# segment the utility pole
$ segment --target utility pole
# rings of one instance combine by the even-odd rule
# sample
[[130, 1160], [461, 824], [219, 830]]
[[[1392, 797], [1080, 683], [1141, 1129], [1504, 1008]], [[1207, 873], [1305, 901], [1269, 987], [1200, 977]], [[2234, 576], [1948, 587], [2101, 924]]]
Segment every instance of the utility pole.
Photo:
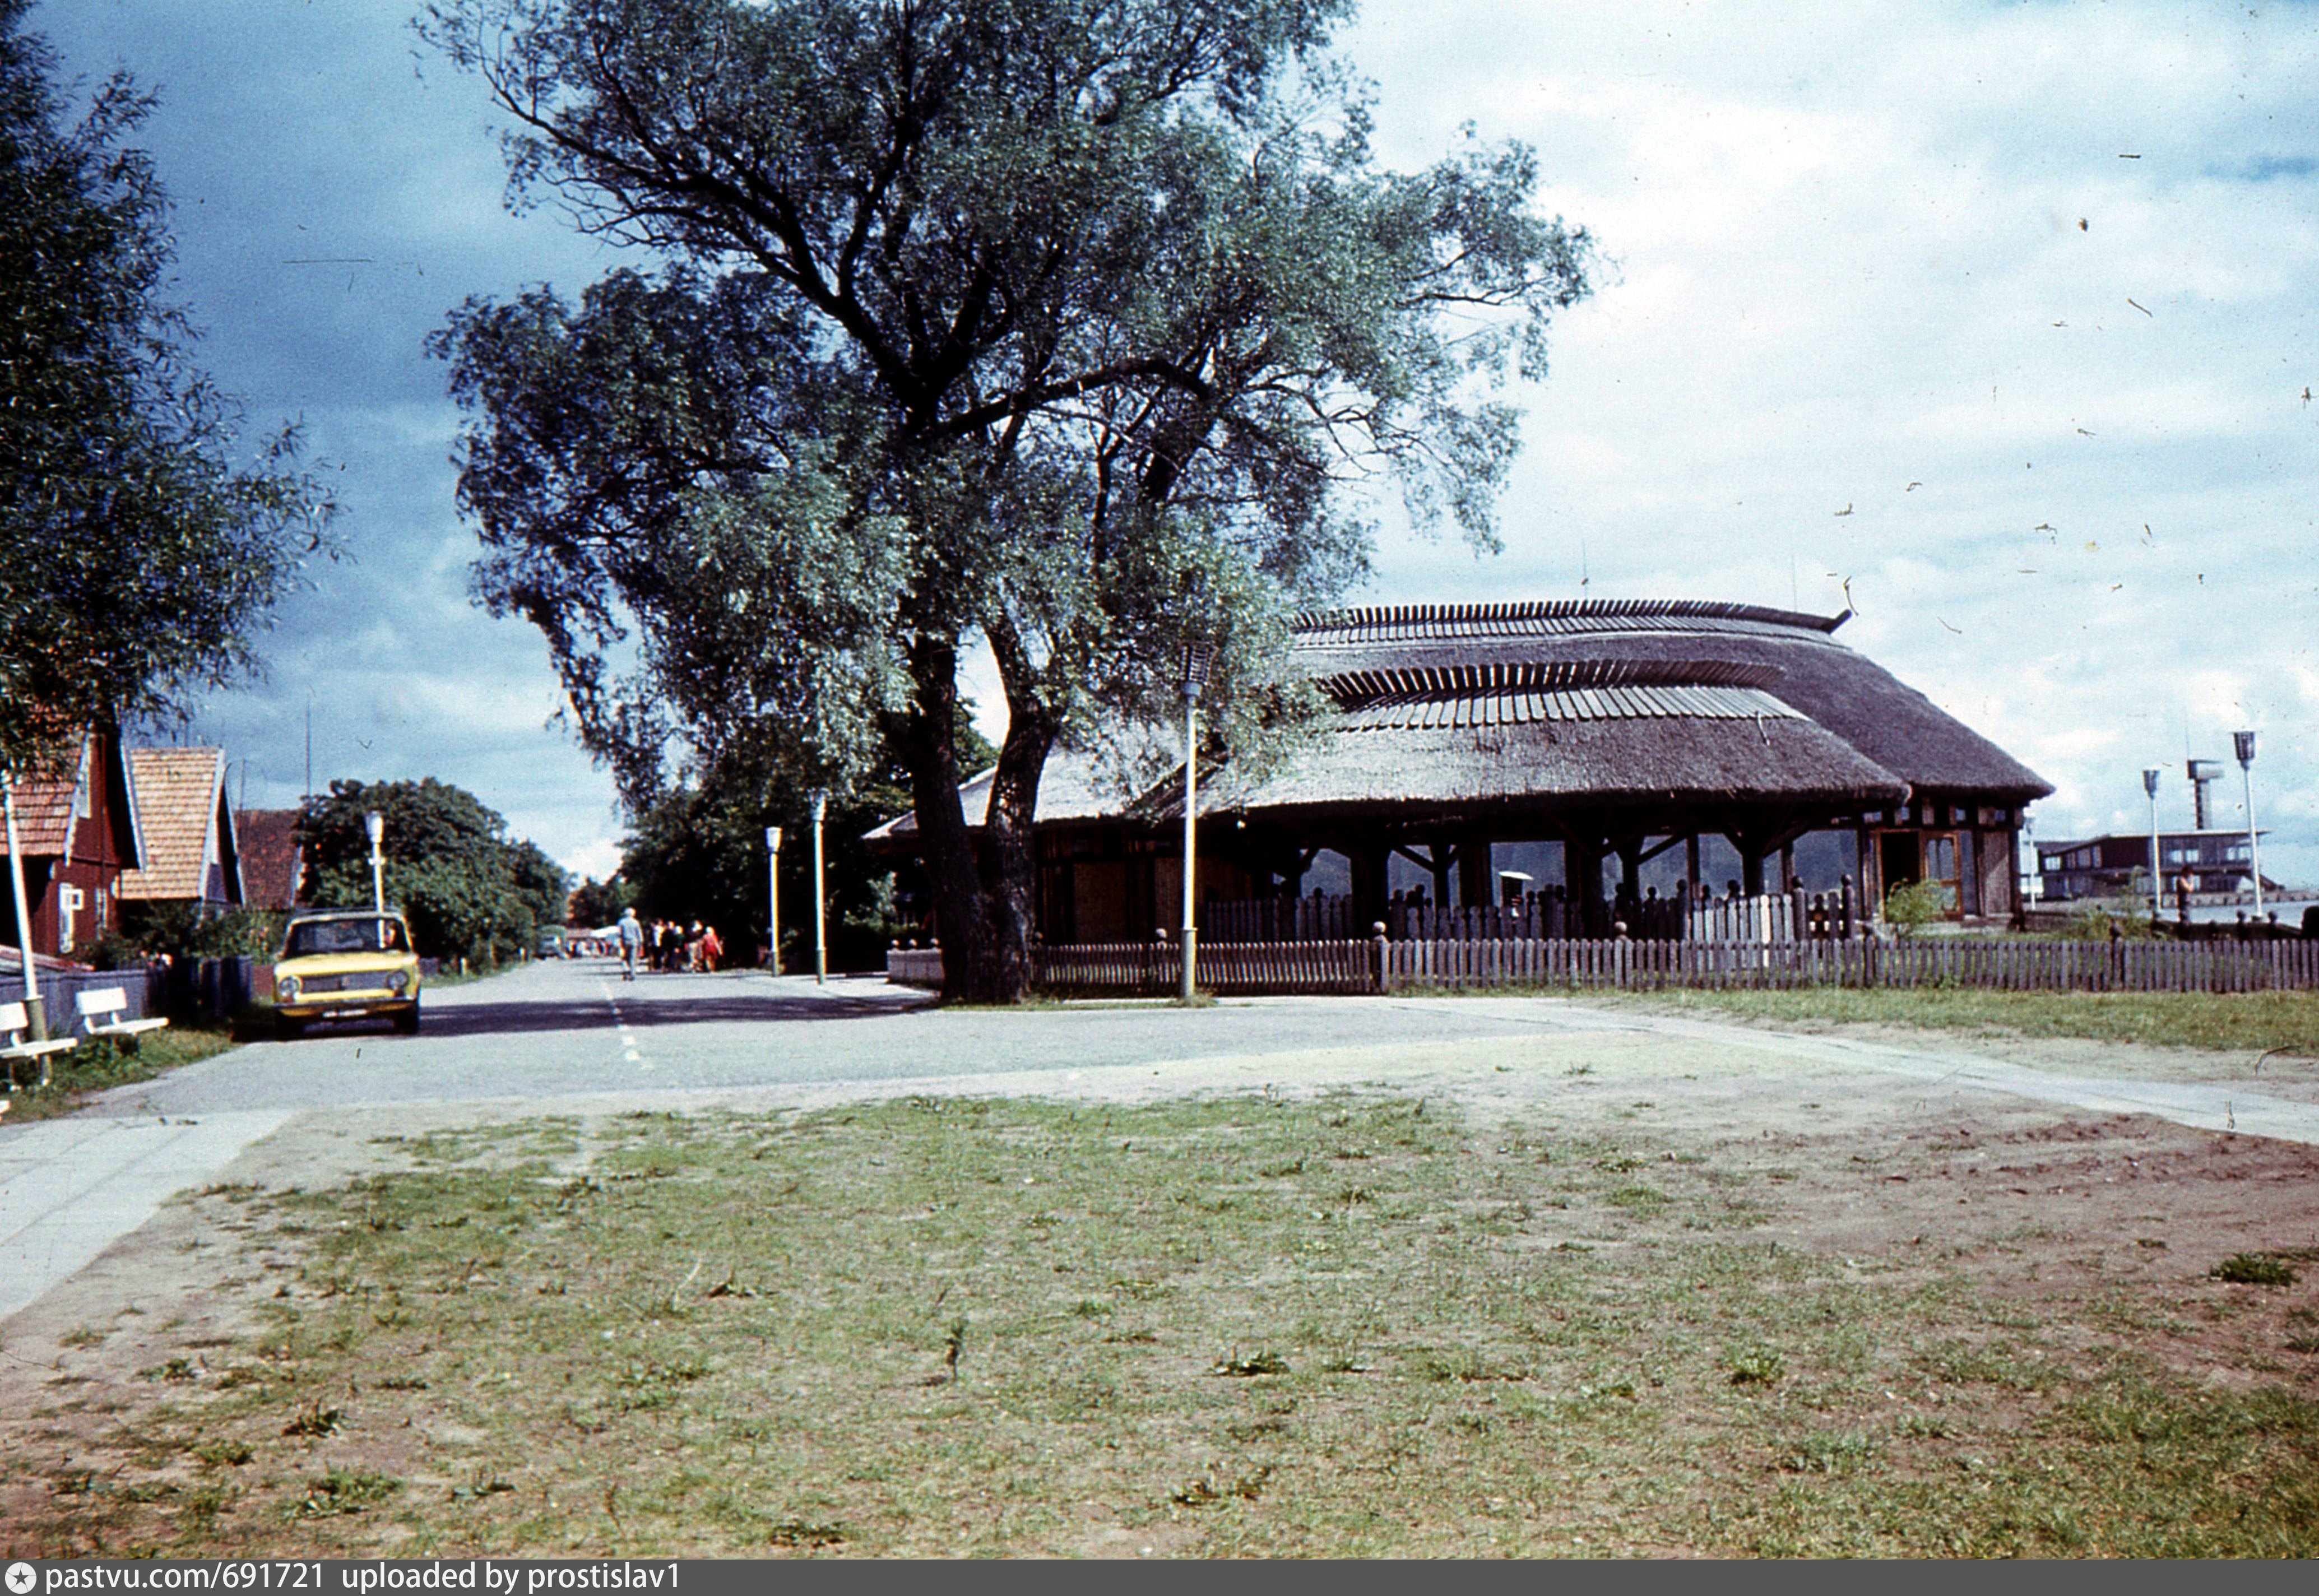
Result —
[[2150, 808], [2150, 888], [2153, 927], [2161, 916], [2161, 846], [2156, 801], [2161, 780], [2161, 771], [2157, 768], [2144, 768], [2143, 777]]
[[2251, 870], [2253, 885], [2255, 919], [2261, 920], [2264, 915], [2262, 880], [2260, 866], [2258, 827], [2252, 797], [2251, 767], [2256, 753], [2256, 732], [2243, 729], [2233, 734], [2235, 755], [2242, 767], [2244, 784]]
[[33, 1041], [48, 1041], [43, 1002], [37, 978], [14, 799], [14, 780], [13, 771], [0, 777], [0, 801], [5, 801], [5, 836], [22, 966], [24, 1004]]
[[1195, 642], [1187, 645], [1183, 686], [1186, 733], [1181, 927], [1179, 940], [1181, 957], [1180, 1003], [1187, 1007], [1196, 1001], [1196, 812], [1197, 701], [1207, 678], [1214, 654], [1210, 645]]
[[817, 789], [810, 795], [813, 839], [815, 899], [816, 974], [817, 985], [826, 985], [827, 974], [824, 829], [827, 799], [827, 790]]
[[778, 875], [782, 831], [778, 825], [764, 829], [764, 837], [769, 852], [768, 894], [769, 908], [769, 961], [771, 972], [777, 977], [782, 973], [779, 928], [778, 898]]

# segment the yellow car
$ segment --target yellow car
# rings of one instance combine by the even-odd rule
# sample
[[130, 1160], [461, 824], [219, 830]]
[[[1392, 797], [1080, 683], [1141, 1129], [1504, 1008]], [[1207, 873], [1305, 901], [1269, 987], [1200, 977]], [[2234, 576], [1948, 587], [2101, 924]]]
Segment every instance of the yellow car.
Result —
[[311, 1022], [387, 1016], [404, 1035], [420, 1030], [421, 972], [406, 923], [397, 911], [327, 910], [297, 914], [290, 921], [274, 973], [277, 1030], [284, 1038], [296, 1037]]

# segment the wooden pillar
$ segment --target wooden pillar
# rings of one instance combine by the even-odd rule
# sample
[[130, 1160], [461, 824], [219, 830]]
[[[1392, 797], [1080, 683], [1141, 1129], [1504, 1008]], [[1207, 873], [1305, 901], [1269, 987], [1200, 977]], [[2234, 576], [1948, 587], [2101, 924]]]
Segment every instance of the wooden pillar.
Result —
[[1485, 834], [1469, 833], [1460, 841], [1457, 856], [1461, 892], [1459, 900], [1462, 906], [1488, 906], [1495, 901], [1495, 892], [1491, 844]]
[[1387, 848], [1384, 843], [1365, 842], [1348, 852], [1351, 881], [1350, 891], [1359, 933], [1366, 935], [1370, 924], [1385, 918], [1388, 895]]
[[1446, 841], [1437, 839], [1428, 844], [1428, 857], [1430, 862], [1431, 896], [1433, 907], [1437, 910], [1451, 907], [1455, 901], [1452, 887], [1452, 878], [1455, 851]]
[[1566, 890], [1585, 936], [1597, 937], [1608, 935], [1609, 917], [1602, 890], [1602, 870], [1605, 851], [1602, 844], [1591, 841], [1565, 843]]
[[1694, 902], [1701, 882], [1701, 860], [1699, 834], [1694, 830], [1686, 837], [1686, 876]]

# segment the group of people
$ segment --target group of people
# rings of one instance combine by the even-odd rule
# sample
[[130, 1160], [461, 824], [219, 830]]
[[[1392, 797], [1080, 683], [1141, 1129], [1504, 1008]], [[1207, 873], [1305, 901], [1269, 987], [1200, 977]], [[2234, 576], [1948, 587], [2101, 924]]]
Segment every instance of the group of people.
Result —
[[664, 972], [715, 973], [726, 951], [715, 927], [695, 920], [689, 929], [676, 922], [657, 918], [648, 925], [640, 921], [633, 906], [624, 911], [617, 927], [625, 979], [634, 979], [638, 969]]

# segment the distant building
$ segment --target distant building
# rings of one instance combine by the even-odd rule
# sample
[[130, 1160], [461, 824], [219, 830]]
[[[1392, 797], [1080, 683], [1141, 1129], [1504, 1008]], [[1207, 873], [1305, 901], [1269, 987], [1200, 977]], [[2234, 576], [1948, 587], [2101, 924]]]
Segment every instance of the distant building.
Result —
[[236, 821], [246, 901], [252, 907], [279, 912], [299, 906], [303, 859], [298, 827], [301, 813], [298, 809], [260, 810], [238, 810]]
[[234, 817], [226, 798], [224, 751], [212, 747], [133, 749], [128, 753], [145, 847], [142, 868], [122, 871], [117, 890], [122, 903], [156, 906], [186, 903], [206, 915], [242, 906], [245, 895]]
[[[91, 732], [81, 735], [59, 772], [47, 778], [16, 781], [13, 798], [35, 952], [62, 957], [118, 924], [118, 888], [122, 872], [143, 863], [136, 791], [126, 755], [117, 734]], [[12, 892], [0, 889], [0, 934], [11, 947], [21, 945]]]
[[[2116, 834], [2083, 840], [2038, 843], [2038, 894], [2046, 903], [2114, 897], [2128, 892], [2148, 892], [2151, 834]], [[2187, 877], [2188, 890], [2195, 894], [2233, 894], [2251, 889], [2251, 844], [2245, 830], [2160, 833], [2161, 866], [2165, 896], [2170, 898]], [[2278, 891], [2278, 884], [2265, 878], [2265, 890]]]

